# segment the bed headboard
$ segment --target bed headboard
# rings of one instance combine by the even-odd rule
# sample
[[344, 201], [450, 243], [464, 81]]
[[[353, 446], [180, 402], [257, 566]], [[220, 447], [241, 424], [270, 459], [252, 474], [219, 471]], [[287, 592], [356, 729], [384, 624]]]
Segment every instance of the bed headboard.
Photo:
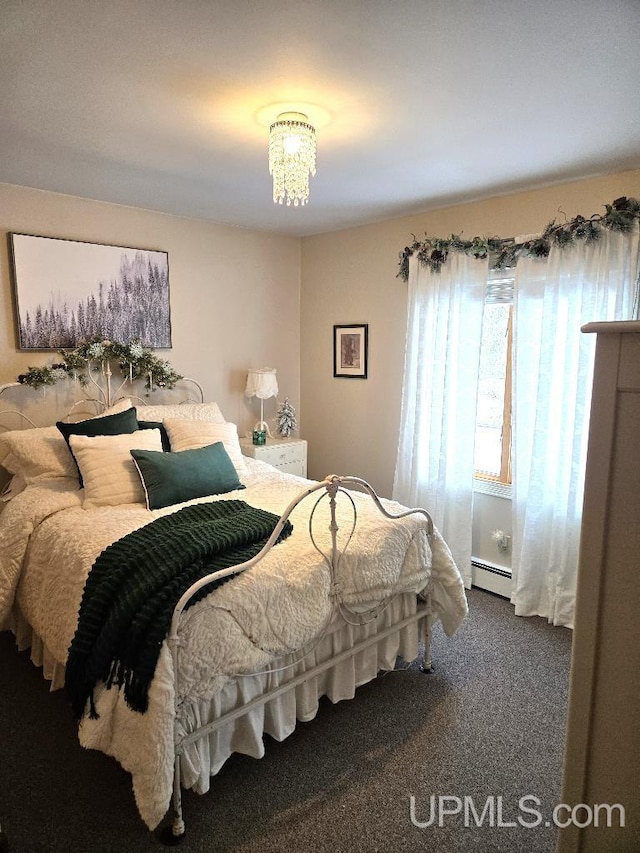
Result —
[[[150, 405], [170, 403], [204, 403], [203, 387], [195, 380], [181, 376], [169, 389], [152, 383], [149, 376], [145, 379], [135, 379], [127, 375], [116, 384], [112, 379], [111, 366], [106, 361], [90, 366], [83, 381], [71, 375], [63, 377], [54, 384], [35, 388], [23, 382], [11, 382], [0, 385], [0, 433], [52, 425], [59, 421], [79, 421], [99, 415], [119, 402], [127, 400], [136, 405]], [[9, 492], [12, 476], [0, 463], [0, 510], [4, 505], [4, 501]]]
[[61, 380], [54, 385], [35, 388], [21, 382], [11, 382], [0, 385], [0, 432], [10, 430], [52, 425], [59, 420], [75, 421], [98, 415], [122, 400], [129, 399], [135, 404], [146, 405], [168, 403], [204, 403], [203, 387], [195, 379], [181, 377], [172, 388], [164, 388], [158, 385], [149, 386], [149, 381], [127, 377], [115, 384], [109, 365], [103, 365], [87, 372], [87, 380], [83, 383], [71, 376]]

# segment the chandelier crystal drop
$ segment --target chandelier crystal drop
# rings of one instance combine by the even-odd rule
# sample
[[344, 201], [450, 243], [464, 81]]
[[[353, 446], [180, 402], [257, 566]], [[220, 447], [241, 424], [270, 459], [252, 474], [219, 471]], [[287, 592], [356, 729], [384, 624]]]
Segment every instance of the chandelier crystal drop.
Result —
[[273, 178], [273, 203], [297, 206], [307, 204], [309, 197], [309, 175], [316, 175], [316, 141], [315, 128], [309, 123], [306, 115], [298, 112], [288, 112], [280, 114], [270, 128], [269, 143], [269, 171]]

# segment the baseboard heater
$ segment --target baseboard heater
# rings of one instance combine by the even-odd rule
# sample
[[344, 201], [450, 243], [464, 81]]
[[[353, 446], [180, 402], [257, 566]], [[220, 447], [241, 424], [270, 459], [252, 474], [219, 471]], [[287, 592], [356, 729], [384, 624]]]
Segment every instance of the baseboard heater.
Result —
[[479, 560], [475, 558], [472, 558], [471, 562], [473, 566], [503, 577], [508, 578], [512, 577], [511, 571], [502, 566], [497, 565], [486, 561]]

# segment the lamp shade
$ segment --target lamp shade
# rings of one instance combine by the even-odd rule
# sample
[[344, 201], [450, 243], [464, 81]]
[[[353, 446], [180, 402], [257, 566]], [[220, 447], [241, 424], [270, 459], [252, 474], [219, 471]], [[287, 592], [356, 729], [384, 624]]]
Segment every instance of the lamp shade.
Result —
[[277, 396], [278, 392], [278, 386], [276, 376], [276, 369], [268, 368], [261, 368], [259, 369], [250, 369], [248, 372], [245, 394], [248, 397], [257, 397], [262, 400]]

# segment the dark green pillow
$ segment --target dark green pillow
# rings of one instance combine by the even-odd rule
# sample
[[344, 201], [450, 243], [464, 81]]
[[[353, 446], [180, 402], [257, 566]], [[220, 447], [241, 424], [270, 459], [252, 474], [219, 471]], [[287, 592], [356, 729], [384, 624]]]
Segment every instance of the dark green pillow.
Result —
[[150, 421], [144, 421], [138, 420], [138, 425], [140, 430], [149, 429], [159, 429], [161, 436], [162, 448], [164, 452], [170, 452], [171, 449], [169, 436], [162, 422]]
[[201, 497], [225, 493], [246, 487], [239, 481], [237, 472], [221, 441], [201, 448], [167, 453], [156, 451], [134, 449], [130, 451], [139, 473], [146, 494], [147, 508], [153, 510]]
[[[73, 456], [69, 438], [74, 435], [88, 436], [92, 437], [125, 434], [130, 434], [138, 431], [137, 410], [133, 407], [122, 412], [72, 423], [58, 421], [56, 425], [63, 436]], [[81, 473], [78, 468], [81, 488], [83, 484]]]

